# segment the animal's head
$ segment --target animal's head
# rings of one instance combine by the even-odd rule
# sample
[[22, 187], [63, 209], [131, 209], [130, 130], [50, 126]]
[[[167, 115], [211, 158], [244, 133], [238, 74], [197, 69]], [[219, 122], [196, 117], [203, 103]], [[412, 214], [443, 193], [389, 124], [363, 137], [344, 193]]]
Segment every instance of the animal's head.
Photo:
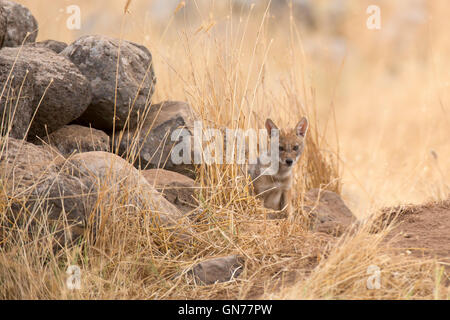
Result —
[[304, 147], [304, 140], [305, 140], [308, 128], [308, 121], [306, 117], [303, 117], [297, 124], [294, 129], [288, 130], [280, 130], [277, 127], [271, 119], [267, 119], [265, 125], [270, 137], [272, 134], [272, 129], [279, 130], [279, 132], [279, 155], [280, 167], [286, 169], [291, 167], [297, 162], [301, 155], [303, 151]]

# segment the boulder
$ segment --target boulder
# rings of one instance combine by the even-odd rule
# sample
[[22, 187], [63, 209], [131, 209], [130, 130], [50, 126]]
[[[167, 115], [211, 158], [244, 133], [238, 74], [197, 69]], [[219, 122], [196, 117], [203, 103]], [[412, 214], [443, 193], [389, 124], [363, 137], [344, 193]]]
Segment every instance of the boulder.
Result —
[[[53, 154], [44, 146], [36, 146], [27, 142], [10, 138], [2, 140], [1, 146], [0, 173], [4, 184], [8, 207], [6, 211], [12, 221], [18, 224], [29, 226], [28, 232], [35, 232], [45, 218], [55, 230], [55, 238], [59, 244], [71, 244], [85, 232], [87, 226], [91, 226], [94, 238], [101, 221], [103, 226], [112, 223], [113, 215], [102, 216], [102, 211], [141, 215], [146, 212], [148, 218], [143, 222], [161, 225], [179, 225], [181, 213], [147, 182], [132, 165], [114, 154], [98, 151], [77, 154], [66, 160]], [[177, 234], [187, 231], [184, 229]], [[118, 219], [125, 217], [114, 217]]]
[[16, 61], [14, 55], [3, 55], [4, 49], [0, 51], [0, 113], [2, 136], [6, 135], [7, 131], [10, 129], [9, 135], [14, 138], [21, 139], [25, 138], [28, 128], [32, 118], [34, 107], [33, 107], [35, 91], [34, 87], [35, 77], [35, 72], [26, 61], [20, 60]]
[[93, 95], [92, 101], [89, 107], [79, 120], [79, 124], [90, 125], [95, 128], [109, 131], [114, 128], [118, 130], [124, 128], [129, 115], [129, 123], [131, 127], [135, 125], [139, 115], [143, 115], [150, 104], [156, 82], [153, 66], [152, 55], [146, 47], [131, 42], [98, 35], [82, 36], [62, 51], [61, 55], [68, 57], [79, 69], [91, 83]]
[[334, 235], [339, 236], [350, 227], [357, 222], [356, 218], [338, 194], [330, 191], [318, 189], [310, 189], [305, 195], [302, 210], [310, 216], [311, 228], [315, 231], [322, 232]]
[[164, 224], [171, 224], [176, 222], [182, 215], [175, 206], [170, 203], [157, 191], [140, 175], [139, 171], [123, 159], [114, 154], [106, 152], [96, 151], [77, 154], [70, 158], [63, 166], [71, 172], [76, 172], [76, 175], [93, 184], [97, 193], [101, 191], [102, 186], [107, 186], [107, 193], [102, 195], [103, 200], [108, 199], [106, 203], [113, 203], [114, 201], [121, 206], [124, 205], [118, 200], [125, 196], [129, 203], [126, 205], [139, 210], [151, 213], [155, 219]]
[[101, 130], [75, 125], [67, 125], [63, 127], [45, 137], [43, 141], [48, 144], [55, 147], [63, 156], [68, 156], [74, 153], [77, 153], [93, 151], [104, 151], [108, 152], [110, 148], [110, 139], [108, 135]]
[[210, 259], [198, 263], [190, 270], [189, 274], [193, 275], [195, 280], [205, 285], [209, 285], [217, 283], [230, 281], [238, 277], [242, 273], [244, 265], [244, 259], [236, 254], [228, 256]]
[[88, 81], [80, 72], [74, 64], [64, 57], [57, 54], [49, 49], [35, 47], [25, 46], [21, 48], [3, 48], [0, 52], [0, 56], [10, 59], [17, 57], [17, 61], [24, 64], [28, 64], [29, 68], [33, 70], [35, 74], [33, 108], [39, 108], [31, 125], [29, 133], [30, 138], [33, 139], [37, 136], [42, 137], [58, 129], [79, 117], [87, 108], [91, 100], [91, 90]]
[[7, 14], [5, 10], [4, 10], [2, 6], [0, 6], [0, 50], [2, 47], [7, 34]]
[[64, 42], [53, 40], [43, 40], [45, 41], [34, 42], [36, 43], [27, 44], [27, 46], [38, 47], [45, 48], [49, 49], [58, 54], [64, 50], [68, 45]]
[[34, 42], [36, 39], [38, 31], [38, 24], [35, 18], [27, 8], [20, 4], [10, 1], [4, 0], [0, 0], [0, 5], [6, 13], [7, 25], [7, 29], [6, 36], [3, 43], [3, 47], [13, 47], [20, 46], [24, 43]]
[[[151, 168], [162, 168], [180, 173], [191, 177], [195, 177], [195, 168], [193, 164], [177, 164], [172, 162], [171, 155], [172, 148], [180, 141], [171, 141], [171, 135], [175, 130], [185, 128], [192, 137], [193, 133], [194, 123], [197, 117], [194, 112], [188, 104], [184, 102], [172, 101], [166, 101], [152, 106], [146, 118], [141, 125], [136, 128], [124, 130], [115, 137], [115, 144], [119, 149], [119, 154], [128, 159], [133, 159], [135, 167], [144, 169]], [[195, 161], [191, 152], [191, 161]]]
[[52, 160], [58, 161], [63, 159], [61, 158], [55, 158], [48, 148], [32, 144], [25, 141], [12, 138], [4, 138], [0, 138], [0, 170], [1, 178], [5, 181], [14, 177], [14, 185], [8, 184], [4, 185], [12, 188], [7, 191], [18, 192], [26, 189], [39, 180], [39, 176], [49, 171], [55, 170], [55, 162]]
[[43, 215], [47, 215], [45, 220], [55, 229], [55, 238], [58, 244], [73, 243], [84, 231], [86, 213], [91, 211], [96, 199], [90, 194], [90, 185], [86, 184], [77, 177], [60, 173], [59, 167], [56, 163], [64, 159], [56, 157], [46, 147], [34, 145], [25, 141], [10, 138], [2, 140], [2, 149], [0, 161], [0, 172], [8, 201], [8, 207], [5, 211], [10, 216], [8, 220], [22, 226], [28, 226], [29, 233], [36, 232], [42, 225]]
[[162, 169], [150, 169], [141, 171], [141, 173], [148, 182], [157, 190], [162, 193], [165, 198], [179, 209], [183, 213], [188, 213], [198, 206], [194, 198], [195, 192], [198, 187], [194, 180], [188, 177], [178, 173]]

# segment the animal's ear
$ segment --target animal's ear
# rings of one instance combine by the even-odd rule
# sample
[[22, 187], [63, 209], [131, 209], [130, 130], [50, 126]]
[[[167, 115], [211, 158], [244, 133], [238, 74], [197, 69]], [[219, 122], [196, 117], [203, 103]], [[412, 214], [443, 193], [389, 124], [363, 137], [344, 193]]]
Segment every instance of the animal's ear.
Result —
[[299, 136], [305, 137], [308, 129], [308, 121], [306, 117], [303, 117], [298, 123], [295, 128], [296, 134]]
[[265, 123], [265, 126], [268, 132], [269, 136], [271, 136], [271, 132], [273, 130], [271, 129], [278, 130], [278, 128], [271, 119], [268, 118]]

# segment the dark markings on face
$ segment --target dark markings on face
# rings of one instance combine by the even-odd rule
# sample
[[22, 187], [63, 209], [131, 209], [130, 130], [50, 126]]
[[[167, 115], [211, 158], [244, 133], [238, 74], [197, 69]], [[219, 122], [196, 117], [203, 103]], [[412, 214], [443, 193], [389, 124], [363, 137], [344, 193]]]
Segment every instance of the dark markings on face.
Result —
[[303, 151], [304, 147], [304, 143], [303, 138], [296, 135], [292, 133], [282, 133], [280, 136], [280, 143], [279, 148], [280, 162], [284, 165], [291, 166], [297, 162], [301, 155]]

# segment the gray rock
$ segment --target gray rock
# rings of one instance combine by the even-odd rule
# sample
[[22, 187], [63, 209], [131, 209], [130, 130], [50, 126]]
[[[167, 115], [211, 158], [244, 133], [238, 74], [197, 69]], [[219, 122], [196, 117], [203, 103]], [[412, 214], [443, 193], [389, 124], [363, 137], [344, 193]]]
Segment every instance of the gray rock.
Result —
[[226, 282], [236, 278], [242, 273], [244, 264], [244, 259], [237, 255], [232, 255], [230, 256], [222, 257], [206, 260], [199, 263], [195, 265], [189, 273], [193, 275], [196, 281], [200, 282], [200, 284], [209, 285], [219, 282]]
[[45, 143], [55, 147], [64, 156], [68, 156], [75, 153], [94, 151], [109, 151], [110, 147], [110, 139], [108, 135], [101, 130], [75, 125], [67, 125], [50, 134], [43, 139]]
[[356, 225], [357, 219], [338, 194], [330, 191], [317, 189], [311, 189], [305, 195], [305, 203], [302, 208], [304, 212], [308, 214], [311, 222], [311, 228], [315, 231], [322, 232], [334, 235], [339, 236], [353, 225]]
[[[149, 223], [180, 226], [181, 213], [150, 185], [133, 166], [114, 154], [103, 152], [90, 152], [77, 154], [67, 160], [54, 155], [47, 148], [10, 138], [2, 140], [1, 146], [0, 171], [5, 187], [5, 193], [9, 198], [7, 213], [11, 220], [22, 226], [29, 226], [28, 232], [38, 232], [38, 226], [42, 224], [42, 219], [47, 220], [55, 231], [55, 237], [58, 244], [71, 244], [83, 234], [88, 226], [92, 227], [92, 233], [95, 238], [100, 219], [113, 219], [114, 217], [101, 217], [100, 212], [108, 205], [108, 212], [127, 212], [126, 214], [140, 214], [144, 212], [152, 215], [143, 223]], [[183, 234], [185, 228], [174, 234]], [[112, 221], [103, 220], [105, 226]]]
[[4, 10], [2, 6], [0, 6], [0, 50], [2, 47], [7, 34], [7, 14], [5, 10]]
[[[124, 127], [130, 114], [130, 127], [135, 126], [139, 114], [143, 115], [145, 109], [150, 105], [156, 82], [152, 61], [152, 55], [146, 47], [127, 41], [122, 41], [104, 36], [93, 35], [81, 37], [60, 53], [69, 58], [90, 81], [93, 94], [92, 103], [80, 119], [81, 124], [90, 124], [96, 128], [104, 130], [112, 130], [115, 114], [115, 129], [120, 130]], [[117, 57], [120, 56], [117, 75]], [[117, 81], [117, 98], [116, 100], [116, 83]], [[120, 46], [120, 55], [117, 54]]]
[[198, 186], [193, 179], [178, 173], [162, 169], [150, 169], [141, 171], [141, 173], [150, 184], [160, 192], [161, 192], [166, 199], [173, 204], [183, 213], [188, 213], [198, 206], [194, 198], [196, 189], [198, 191]]
[[20, 60], [16, 61], [14, 55], [3, 55], [4, 49], [0, 51], [0, 118], [1, 122], [2, 136], [6, 135], [7, 131], [10, 129], [9, 135], [14, 138], [21, 139], [25, 138], [27, 130], [31, 120], [34, 108], [33, 104], [35, 89], [34, 91], [35, 74], [33, 70], [26, 61]]
[[36, 43], [26, 44], [29, 46], [36, 47], [47, 48], [55, 52], [55, 53], [59, 53], [63, 51], [68, 45], [65, 43], [60, 41], [52, 40], [43, 40], [45, 41], [34, 42]]
[[[180, 173], [191, 177], [195, 177], [195, 169], [193, 164], [174, 164], [171, 159], [171, 151], [178, 141], [171, 141], [171, 134], [177, 129], [185, 128], [193, 136], [193, 131], [194, 123], [197, 117], [191, 107], [186, 102], [170, 101], [166, 101], [158, 104], [152, 105], [147, 117], [139, 127], [130, 130], [126, 129], [116, 136], [115, 141], [115, 145], [119, 147], [119, 154], [128, 159], [132, 159], [137, 152], [134, 163], [137, 168], [162, 168]], [[191, 154], [192, 161], [195, 160]]]
[[[6, 138], [2, 137], [0, 140], [0, 170], [2, 178], [6, 181], [11, 177], [17, 177], [14, 182], [14, 192], [20, 193], [22, 187], [27, 189], [33, 181], [38, 181], [40, 174], [44, 174], [46, 170], [55, 170], [55, 163], [51, 163], [55, 158], [48, 148], [32, 144], [25, 141], [12, 138]], [[12, 187], [12, 185], [6, 183], [6, 186]]]
[[[150, 212], [156, 216], [158, 214], [160, 222], [170, 224], [183, 216], [176, 207], [170, 203], [146, 181], [146, 179], [133, 166], [123, 159], [114, 154], [106, 152], [96, 151], [77, 154], [70, 158], [64, 165], [70, 171], [77, 172], [77, 175], [93, 184], [97, 190], [103, 186], [108, 185], [108, 194], [104, 194], [103, 197], [117, 200], [126, 194], [126, 198], [129, 202], [129, 206], [133, 206], [140, 211]], [[116, 201], [120, 207], [123, 205], [120, 201]], [[113, 203], [109, 200], [108, 203]]]
[[[6, 36], [3, 43], [3, 47], [14, 47], [22, 45], [22, 43], [34, 42], [36, 39], [38, 31], [38, 24], [35, 18], [27, 8], [20, 4], [10, 1], [4, 0], [0, 0], [0, 6], [5, 10], [7, 18], [7, 31]], [[27, 37], [28, 32], [29, 36]]]
[[1, 56], [10, 57], [17, 57], [17, 61], [28, 64], [30, 69], [34, 70], [35, 74], [34, 95], [33, 108], [39, 107], [29, 132], [30, 140], [37, 136], [44, 137], [47, 133], [51, 133], [79, 117], [87, 108], [91, 100], [91, 90], [88, 81], [80, 72], [74, 64], [64, 57], [57, 54], [49, 49], [26, 46], [19, 48], [3, 48], [0, 52]]
[[[56, 227], [55, 238], [58, 243], [71, 242], [82, 234], [73, 234], [72, 227], [76, 228], [79, 224], [83, 225], [85, 210], [93, 204], [93, 198], [88, 205], [88, 201], [80, 201], [80, 195], [89, 194], [89, 186], [83, 184], [79, 179], [66, 175], [59, 175], [57, 166], [55, 162], [62, 159], [56, 158], [47, 148], [31, 144], [25, 141], [10, 138], [1, 140], [0, 171], [5, 193], [9, 200], [8, 205], [5, 211], [9, 219], [5, 221], [13, 221], [15, 225], [28, 226], [27, 231], [36, 233], [42, 223], [42, 215], [47, 215], [47, 222]], [[66, 229], [61, 221], [63, 211], [68, 226]]]

